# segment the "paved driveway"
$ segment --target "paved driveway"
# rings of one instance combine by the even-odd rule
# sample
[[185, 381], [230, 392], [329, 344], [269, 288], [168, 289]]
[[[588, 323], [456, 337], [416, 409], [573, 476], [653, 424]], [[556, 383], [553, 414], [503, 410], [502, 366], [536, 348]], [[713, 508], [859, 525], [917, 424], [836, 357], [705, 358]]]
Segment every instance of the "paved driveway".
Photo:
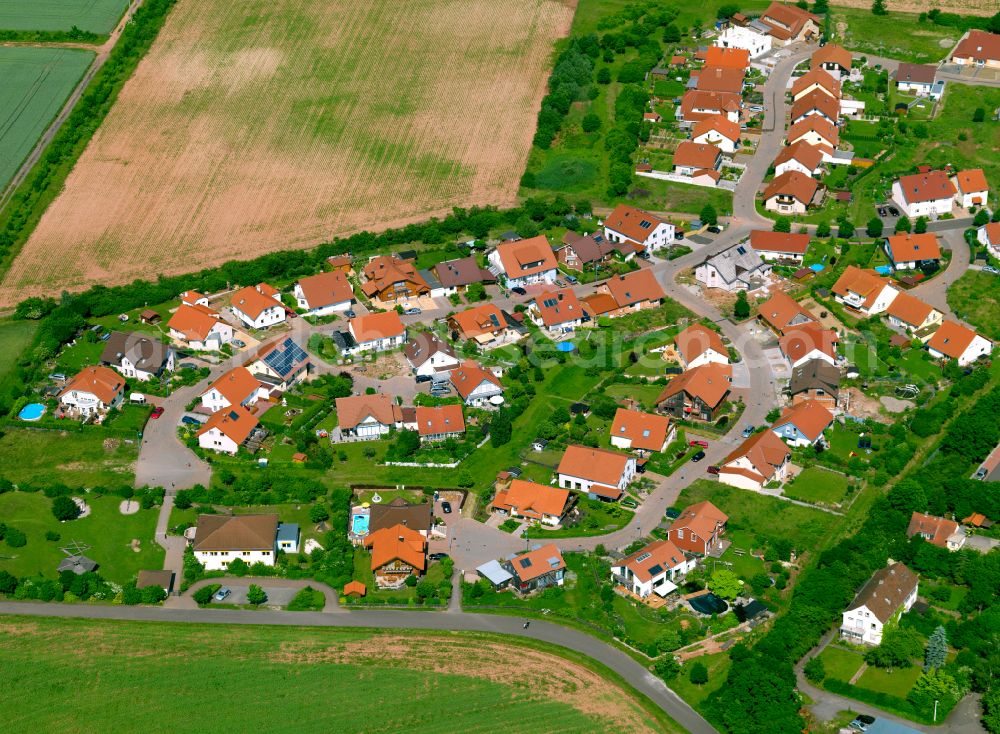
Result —
[[[269, 584], [266, 580], [261, 579], [257, 582], [265, 592], [268, 598], [265, 604], [269, 606], [287, 606], [298, 591], [297, 589], [277, 587]], [[230, 589], [232, 593], [223, 603], [227, 604], [242, 605], [248, 604], [247, 595], [250, 582], [237, 582], [227, 579], [221, 579], [221, 583]]]

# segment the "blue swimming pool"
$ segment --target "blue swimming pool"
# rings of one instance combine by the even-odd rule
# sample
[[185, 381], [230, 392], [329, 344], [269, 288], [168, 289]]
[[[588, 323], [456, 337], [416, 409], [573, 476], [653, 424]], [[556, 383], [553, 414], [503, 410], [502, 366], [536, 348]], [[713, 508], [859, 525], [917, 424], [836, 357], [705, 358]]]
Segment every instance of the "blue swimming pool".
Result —
[[367, 514], [356, 514], [352, 516], [351, 527], [352, 533], [356, 535], [365, 535], [368, 533], [370, 516]]
[[573, 343], [566, 341], [557, 343], [556, 348], [558, 351], [566, 353], [571, 352], [575, 350], [575, 346]]
[[875, 266], [874, 270], [881, 275], [886, 276], [892, 273], [892, 269], [890, 266], [886, 265]]
[[40, 419], [46, 410], [45, 404], [36, 403], [32, 403], [23, 407], [17, 416], [22, 420], [29, 421], [35, 421]]
[[826, 267], [822, 264], [817, 263], [810, 266], [810, 269], [814, 271], [815, 272], [822, 272], [825, 268]]

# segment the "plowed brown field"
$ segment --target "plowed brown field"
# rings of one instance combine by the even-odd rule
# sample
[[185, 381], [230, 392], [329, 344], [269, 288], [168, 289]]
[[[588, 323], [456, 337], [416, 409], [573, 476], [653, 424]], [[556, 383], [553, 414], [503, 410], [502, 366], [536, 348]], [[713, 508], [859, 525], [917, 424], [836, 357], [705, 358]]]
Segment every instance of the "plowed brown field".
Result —
[[0, 285], [0, 302], [10, 304], [28, 296], [182, 272], [284, 248], [311, 246], [338, 234], [400, 225], [449, 211], [454, 206], [513, 203], [529, 149], [555, 40], [568, 33], [576, 0], [424, 0], [402, 4], [380, 0], [324, 0], [180, 0], [155, 43]]

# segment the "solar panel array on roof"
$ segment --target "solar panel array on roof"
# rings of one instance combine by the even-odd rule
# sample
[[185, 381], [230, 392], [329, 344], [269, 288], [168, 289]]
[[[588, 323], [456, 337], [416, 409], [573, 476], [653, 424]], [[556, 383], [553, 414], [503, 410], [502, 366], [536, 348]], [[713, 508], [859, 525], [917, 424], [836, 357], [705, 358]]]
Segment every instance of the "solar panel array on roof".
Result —
[[288, 338], [264, 357], [265, 364], [279, 375], [285, 376], [291, 372], [292, 368], [308, 358], [307, 353], [290, 338]]
[[663, 571], [662, 565], [656, 564], [648, 569], [650, 575], [654, 577]]
[[650, 228], [651, 224], [652, 223], [647, 220], [642, 220], [640, 223], [640, 227], [644, 229]]
[[741, 255], [745, 255], [746, 253], [746, 249], [741, 245], [736, 248], [737, 253]]
[[519, 564], [523, 570], [531, 566], [531, 560], [528, 558], [523, 558], [519, 560]]
[[500, 327], [499, 320], [496, 315], [497, 314], [491, 313], [489, 317], [490, 322], [496, 327]]
[[557, 300], [551, 298], [543, 299], [543, 305], [550, 308], [557, 306]]

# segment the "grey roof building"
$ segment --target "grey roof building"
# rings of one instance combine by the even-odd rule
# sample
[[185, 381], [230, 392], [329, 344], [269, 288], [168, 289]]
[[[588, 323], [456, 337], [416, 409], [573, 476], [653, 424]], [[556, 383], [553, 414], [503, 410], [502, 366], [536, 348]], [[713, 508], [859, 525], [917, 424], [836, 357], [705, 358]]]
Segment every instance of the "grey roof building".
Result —
[[764, 282], [772, 267], [747, 243], [739, 243], [705, 260], [695, 268], [697, 280], [705, 283], [712, 287], [721, 287], [731, 291], [737, 289], [753, 290]]
[[139, 376], [135, 373], [145, 373], [151, 375], [158, 375], [165, 369], [170, 370], [173, 366], [174, 353], [168, 345], [137, 332], [125, 332], [115, 331], [110, 334], [100, 358], [101, 363], [113, 367], [126, 376]]
[[98, 563], [82, 555], [73, 555], [65, 558], [60, 562], [57, 568], [57, 572], [70, 571], [78, 575], [93, 571], [98, 567]]
[[481, 268], [475, 256], [441, 262], [434, 266], [433, 271], [442, 286], [448, 288], [455, 288], [464, 287], [476, 282], [495, 283], [495, 277], [489, 270]]
[[840, 372], [838, 368], [821, 359], [813, 359], [793, 369], [789, 385], [789, 391], [792, 396], [805, 392], [818, 389], [836, 398], [839, 393]]

